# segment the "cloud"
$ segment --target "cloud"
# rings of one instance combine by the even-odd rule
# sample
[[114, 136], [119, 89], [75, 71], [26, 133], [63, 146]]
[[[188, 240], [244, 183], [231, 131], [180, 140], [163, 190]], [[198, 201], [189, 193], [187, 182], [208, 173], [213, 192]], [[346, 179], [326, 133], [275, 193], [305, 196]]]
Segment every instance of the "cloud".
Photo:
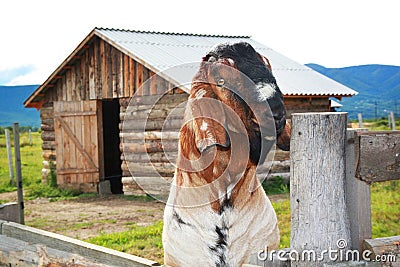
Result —
[[33, 65], [25, 65], [21, 66], [12, 68], [8, 68], [0, 70], [0, 85], [9, 85], [13, 83], [15, 84], [15, 81], [20, 79], [20, 77], [23, 77], [28, 75], [36, 70], [36, 67]]

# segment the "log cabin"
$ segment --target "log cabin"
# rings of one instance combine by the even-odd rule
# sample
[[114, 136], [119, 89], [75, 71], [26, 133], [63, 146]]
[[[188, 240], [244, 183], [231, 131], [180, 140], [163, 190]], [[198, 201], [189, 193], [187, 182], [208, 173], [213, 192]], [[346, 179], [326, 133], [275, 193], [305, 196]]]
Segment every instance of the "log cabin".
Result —
[[[162, 177], [171, 178], [174, 170], [173, 164], [166, 156], [165, 152], [176, 153], [178, 135], [183, 114], [182, 104], [187, 100], [187, 93], [191, 78], [197, 69], [197, 64], [210, 48], [219, 43], [244, 41], [248, 42], [260, 53], [270, 60], [273, 73], [283, 94], [289, 117], [292, 112], [313, 112], [330, 111], [332, 98], [339, 99], [354, 96], [357, 92], [322, 75], [305, 66], [295, 62], [247, 36], [233, 36], [188, 34], [95, 28], [88, 35], [76, 48], [24, 102], [25, 108], [36, 108], [40, 111], [42, 136], [43, 162], [42, 176], [45, 181], [56, 175], [58, 186], [85, 192], [98, 192], [101, 185], [109, 186], [112, 193], [134, 194], [140, 190], [132, 178], [132, 172], [145, 178], [150, 164]], [[146, 143], [139, 143], [141, 126], [145, 120]], [[167, 132], [162, 142], [160, 135], [161, 129]], [[149, 155], [151, 162], [143, 160], [143, 154]], [[169, 116], [173, 109], [175, 115]]]

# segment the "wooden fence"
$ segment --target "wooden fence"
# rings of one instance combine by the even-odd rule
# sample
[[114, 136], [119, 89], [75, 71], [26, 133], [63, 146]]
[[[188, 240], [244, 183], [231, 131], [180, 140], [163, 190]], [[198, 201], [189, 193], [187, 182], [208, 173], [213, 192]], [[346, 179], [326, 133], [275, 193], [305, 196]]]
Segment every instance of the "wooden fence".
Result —
[[[300, 113], [292, 115], [291, 164], [290, 198], [291, 204], [291, 247], [285, 257], [291, 257], [290, 252], [299, 255], [307, 251], [307, 256], [324, 255], [323, 260], [312, 261], [299, 257], [295, 261], [291, 261], [291, 266], [320, 266], [337, 264], [344, 267], [340, 261], [353, 261], [352, 266], [373, 266], [384, 255], [389, 256], [385, 266], [400, 266], [400, 235], [388, 238], [371, 239], [371, 216], [370, 193], [369, 185], [374, 182], [400, 179], [400, 131], [384, 132], [371, 132], [351, 129], [346, 131], [347, 121], [347, 113]], [[336, 250], [338, 258], [328, 256], [329, 250]], [[280, 262], [281, 266], [288, 266], [288, 262]], [[362, 258], [362, 253], [367, 250], [366, 254]], [[372, 259], [368, 263], [363, 259]]]
[[0, 266], [15, 267], [34, 267], [38, 266], [55, 267], [134, 267], [159, 266], [157, 262], [149, 260], [103, 247], [91, 244], [71, 238], [15, 223], [11, 222], [0, 221]]

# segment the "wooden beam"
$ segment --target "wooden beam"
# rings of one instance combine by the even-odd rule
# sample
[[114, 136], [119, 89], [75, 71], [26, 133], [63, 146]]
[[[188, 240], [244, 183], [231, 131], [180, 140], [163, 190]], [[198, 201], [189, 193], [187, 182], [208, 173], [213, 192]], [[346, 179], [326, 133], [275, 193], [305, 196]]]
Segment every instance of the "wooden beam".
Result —
[[[400, 261], [400, 236], [393, 236], [391, 237], [371, 239], [366, 239], [363, 244], [364, 251], [368, 250], [371, 254], [369, 256], [371, 260], [377, 260], [382, 261], [382, 256], [385, 256], [386, 261], [395, 263], [396, 261], [396, 265], [381, 265], [382, 266], [400, 266], [397, 265]], [[392, 258], [388, 258], [391, 254]]]
[[57, 234], [10, 222], [6, 222], [0, 221], [0, 250], [2, 253], [0, 259], [0, 266], [57, 266], [96, 267], [110, 267], [114, 266], [127, 267], [135, 267], [160, 266], [157, 262], [92, 244]]
[[363, 242], [366, 239], [370, 239], [372, 235], [370, 190], [370, 186], [364, 182], [355, 178], [355, 174], [356, 148], [355, 138], [357, 129], [348, 129], [346, 134], [347, 138], [346, 145], [346, 173], [345, 186], [346, 202], [350, 226], [351, 244], [349, 244], [349, 248], [362, 252]]
[[355, 176], [359, 179], [368, 183], [379, 182], [391, 180], [400, 180], [400, 131], [394, 131], [390, 132], [386, 131], [387, 132], [358, 132], [356, 140], [358, 144], [358, 156], [356, 160], [356, 172]]

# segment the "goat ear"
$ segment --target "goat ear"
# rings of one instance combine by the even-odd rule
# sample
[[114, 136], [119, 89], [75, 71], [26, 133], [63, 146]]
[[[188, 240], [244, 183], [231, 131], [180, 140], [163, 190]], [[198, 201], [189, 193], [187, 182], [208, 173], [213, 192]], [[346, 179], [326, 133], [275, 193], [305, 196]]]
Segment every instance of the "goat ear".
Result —
[[261, 60], [267, 67], [271, 72], [272, 70], [272, 68], [270, 62], [267, 57], [264, 56], [258, 53], [258, 55]]
[[192, 127], [194, 134], [196, 147], [201, 153], [205, 151], [210, 147], [218, 145], [224, 147], [230, 147], [230, 141], [226, 129], [226, 122], [225, 113], [223, 107], [223, 103], [216, 99], [205, 97], [201, 98], [193, 98], [189, 100], [187, 107], [191, 112], [190, 117], [192, 120]]

